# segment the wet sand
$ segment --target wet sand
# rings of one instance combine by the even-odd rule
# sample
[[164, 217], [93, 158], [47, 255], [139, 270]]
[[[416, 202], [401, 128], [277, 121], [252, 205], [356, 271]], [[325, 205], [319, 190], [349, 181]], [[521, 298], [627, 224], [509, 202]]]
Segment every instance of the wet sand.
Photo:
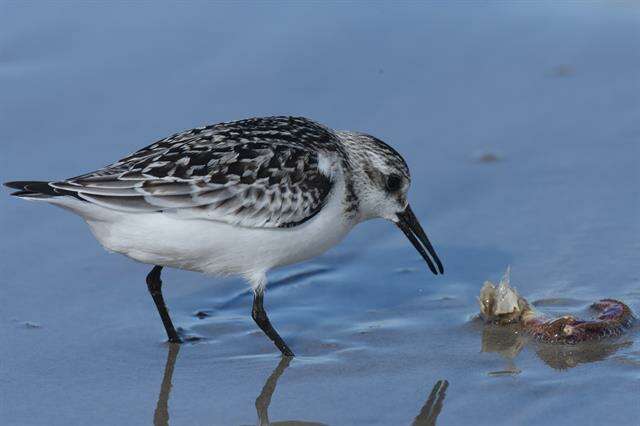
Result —
[[[165, 344], [162, 326], [143, 279], [150, 268], [102, 250], [79, 219], [61, 210], [4, 197], [0, 211], [0, 421], [3, 425], [132, 424], [282, 424], [373, 425], [550, 424], [635, 424], [640, 383], [640, 335], [637, 326], [619, 338], [575, 346], [537, 344], [511, 328], [487, 327], [475, 320], [478, 292], [485, 279], [497, 280], [508, 263], [513, 267], [513, 285], [541, 310], [552, 315], [581, 312], [602, 297], [618, 298], [640, 313], [640, 172], [639, 115], [640, 111], [640, 8], [630, 5], [509, 6], [460, 4], [407, 9], [297, 6], [274, 11], [266, 7], [203, 6], [198, 8], [77, 6], [43, 7], [4, 5], [0, 18], [0, 76], [1, 180], [60, 178], [91, 170], [181, 128], [254, 115], [289, 113], [310, 116], [333, 127], [367, 131], [389, 142], [407, 157], [413, 174], [412, 204], [445, 264], [445, 276], [436, 278], [393, 225], [378, 221], [361, 225], [338, 247], [307, 263], [273, 271], [265, 304], [274, 324], [299, 357], [285, 362], [250, 319], [251, 299], [242, 281], [168, 270], [163, 277], [165, 296], [176, 325], [200, 340], [178, 347]], [[264, 24], [266, 18], [289, 23], [285, 26]]]

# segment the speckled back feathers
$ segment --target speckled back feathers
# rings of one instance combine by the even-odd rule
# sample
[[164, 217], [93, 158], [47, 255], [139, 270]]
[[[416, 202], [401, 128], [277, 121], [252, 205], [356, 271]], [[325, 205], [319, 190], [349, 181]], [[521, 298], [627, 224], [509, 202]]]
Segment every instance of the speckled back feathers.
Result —
[[111, 208], [129, 211], [147, 211], [171, 209], [189, 209], [180, 213], [187, 216], [208, 218], [245, 226], [266, 227], [285, 227], [298, 225], [312, 217], [320, 210], [332, 187], [331, 177], [321, 171], [319, 165], [320, 155], [338, 152], [342, 149], [336, 135], [329, 129], [308, 119], [293, 117], [269, 117], [250, 119], [196, 128], [170, 136], [146, 147], [100, 170], [51, 184], [55, 188], [75, 192], [83, 199]]

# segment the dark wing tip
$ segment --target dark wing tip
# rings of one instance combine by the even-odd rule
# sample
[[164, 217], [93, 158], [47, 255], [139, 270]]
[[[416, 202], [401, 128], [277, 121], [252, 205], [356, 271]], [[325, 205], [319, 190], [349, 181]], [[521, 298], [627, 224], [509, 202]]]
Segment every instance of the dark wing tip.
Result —
[[39, 193], [49, 195], [60, 195], [55, 192], [54, 188], [50, 186], [48, 182], [44, 181], [11, 181], [9, 182], [5, 182], [4, 185], [10, 188], [28, 192]]
[[11, 181], [9, 182], [4, 182], [3, 185], [9, 188], [21, 190], [24, 190], [26, 186], [29, 182], [27, 181]]
[[76, 196], [76, 194], [70, 191], [62, 190], [58, 190], [53, 187], [46, 181], [12, 181], [3, 183], [5, 186], [19, 191], [10, 194], [16, 196], [32, 196], [41, 195], [54, 197], [57, 196], [67, 195]]

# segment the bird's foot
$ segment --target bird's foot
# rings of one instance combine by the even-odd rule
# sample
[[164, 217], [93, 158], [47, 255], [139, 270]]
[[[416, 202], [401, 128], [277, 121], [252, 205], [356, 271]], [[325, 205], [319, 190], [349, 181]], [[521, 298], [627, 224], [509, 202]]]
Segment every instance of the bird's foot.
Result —
[[179, 344], [186, 343], [191, 343], [203, 340], [205, 339], [201, 336], [190, 333], [186, 330], [179, 326], [176, 331], [176, 335], [168, 338], [168, 343], [175, 343]]
[[295, 357], [295, 355], [291, 349], [285, 344], [281, 345], [283, 346], [278, 345], [278, 349], [280, 349], [282, 356], [287, 357]]

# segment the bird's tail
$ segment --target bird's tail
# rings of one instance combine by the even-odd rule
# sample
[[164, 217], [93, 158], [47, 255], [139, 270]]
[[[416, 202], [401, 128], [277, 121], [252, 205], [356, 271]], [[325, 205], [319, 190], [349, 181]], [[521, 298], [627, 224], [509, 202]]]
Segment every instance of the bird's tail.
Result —
[[34, 199], [46, 199], [54, 197], [69, 195], [76, 195], [69, 191], [54, 188], [46, 181], [14, 181], [10, 182], [5, 182], [4, 185], [10, 188], [19, 190], [10, 194], [21, 198]]

